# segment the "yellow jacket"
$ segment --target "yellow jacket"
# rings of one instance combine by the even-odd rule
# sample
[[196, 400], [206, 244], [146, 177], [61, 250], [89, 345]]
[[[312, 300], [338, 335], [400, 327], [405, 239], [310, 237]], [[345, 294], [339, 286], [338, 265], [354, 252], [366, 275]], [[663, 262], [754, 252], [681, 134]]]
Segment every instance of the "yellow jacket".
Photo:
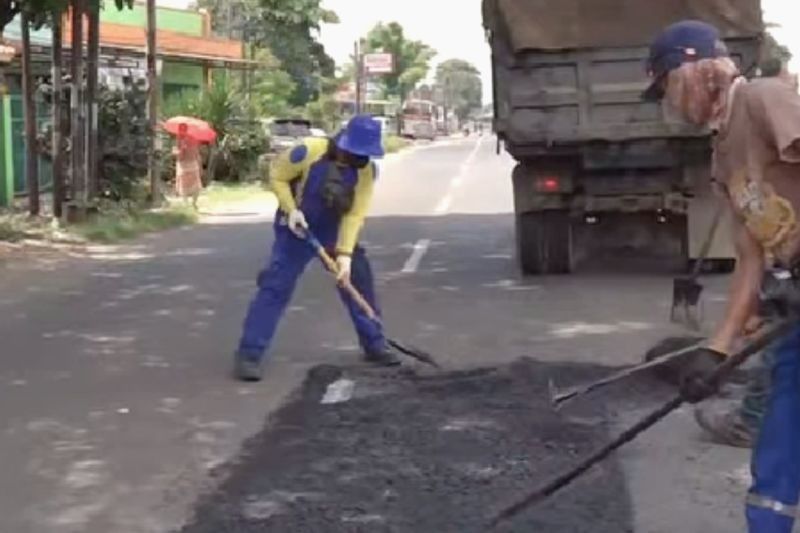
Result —
[[[327, 154], [329, 140], [322, 138], [307, 138], [300, 147], [305, 147], [305, 152], [296, 147], [281, 154], [272, 162], [270, 176], [270, 187], [277, 197], [281, 210], [287, 214], [297, 209], [302, 200], [302, 196], [311, 168]], [[366, 167], [358, 171], [358, 179], [354, 192], [354, 200], [351, 210], [342, 217], [335, 252], [347, 255], [352, 254], [368, 211], [373, 192], [376, 173], [373, 162]], [[297, 199], [294, 195], [292, 186], [295, 182]]]

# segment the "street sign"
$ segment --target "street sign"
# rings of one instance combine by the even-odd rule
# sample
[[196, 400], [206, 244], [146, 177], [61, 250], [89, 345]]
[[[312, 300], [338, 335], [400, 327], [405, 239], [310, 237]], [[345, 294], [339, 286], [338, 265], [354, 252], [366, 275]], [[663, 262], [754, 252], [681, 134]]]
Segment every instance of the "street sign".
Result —
[[369, 53], [363, 55], [363, 61], [365, 72], [368, 74], [389, 74], [394, 72], [394, 63], [392, 54], [386, 53]]

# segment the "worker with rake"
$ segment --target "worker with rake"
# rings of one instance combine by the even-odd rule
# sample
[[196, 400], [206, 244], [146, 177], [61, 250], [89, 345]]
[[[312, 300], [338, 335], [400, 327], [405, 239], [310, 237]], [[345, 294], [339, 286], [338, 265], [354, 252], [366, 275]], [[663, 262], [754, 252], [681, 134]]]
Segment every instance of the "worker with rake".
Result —
[[384, 366], [396, 366], [401, 362], [389, 348], [379, 320], [370, 317], [343, 286], [351, 284], [379, 315], [371, 268], [364, 249], [357, 243], [371, 200], [377, 172], [375, 163], [370, 159], [384, 156], [381, 125], [370, 116], [360, 115], [353, 118], [341, 132], [332, 139], [310, 138], [278, 157], [273, 163], [270, 177], [271, 187], [278, 199], [279, 206], [274, 225], [275, 237], [271, 258], [258, 277], [258, 289], [248, 311], [238, 349], [235, 355], [235, 374], [243, 381], [259, 381], [262, 377], [263, 361], [272, 341], [279, 322], [292, 296], [296, 283], [305, 268], [317, 255], [311, 243], [319, 242], [334, 257], [341, 297], [349, 312], [367, 361]]
[[[653, 82], [646, 95], [651, 99], [664, 100], [688, 122], [714, 130], [714, 178], [733, 211], [737, 261], [725, 316], [705, 347], [697, 349], [682, 383], [683, 399], [697, 403], [715, 394], [720, 384], [711, 377], [741, 339], [745, 326], [757, 308], [765, 267], [770, 279], [770, 298], [780, 304], [787, 319], [796, 321], [800, 298], [796, 288], [800, 271], [800, 227], [796, 216], [800, 208], [800, 95], [782, 80], [766, 78], [748, 82], [738, 70], [715, 28], [698, 21], [683, 21], [667, 28], [652, 44], [649, 67]], [[800, 492], [800, 322], [775, 345], [772, 372], [772, 388], [752, 461], [753, 484], [747, 499], [747, 516], [750, 533], [791, 533], [794, 524]]]

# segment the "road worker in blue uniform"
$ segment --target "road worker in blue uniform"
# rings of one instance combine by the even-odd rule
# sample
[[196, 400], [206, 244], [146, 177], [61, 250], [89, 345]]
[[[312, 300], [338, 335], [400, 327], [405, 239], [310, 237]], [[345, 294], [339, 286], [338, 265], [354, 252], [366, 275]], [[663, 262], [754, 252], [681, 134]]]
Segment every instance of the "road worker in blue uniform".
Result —
[[749, 533], [792, 533], [800, 498], [800, 219], [800, 96], [792, 85], [774, 77], [747, 81], [730, 58], [717, 30], [701, 21], [683, 21], [667, 28], [652, 44], [649, 64], [653, 82], [645, 96], [665, 99], [687, 122], [714, 130], [713, 178], [732, 211], [737, 261], [724, 318], [704, 347], [695, 351], [680, 388], [686, 401], [699, 402], [717, 393], [719, 385], [711, 376], [742, 339], [747, 324], [759, 308], [759, 300], [776, 303], [795, 328], [772, 348], [771, 388], [752, 459], [753, 483], [745, 501]]
[[[259, 381], [262, 377], [262, 364], [269, 349], [279, 322], [291, 298], [298, 279], [308, 264], [316, 258], [315, 250], [306, 240], [306, 231], [310, 231], [335, 258], [340, 282], [347, 278], [379, 314], [371, 268], [364, 250], [357, 242], [369, 208], [377, 175], [376, 164], [370, 159], [384, 156], [381, 124], [369, 116], [359, 115], [350, 120], [343, 130], [332, 139], [310, 138], [280, 156], [273, 162], [270, 179], [271, 187], [280, 203], [274, 226], [275, 239], [270, 260], [258, 277], [258, 290], [250, 305], [235, 359], [235, 370], [238, 378], [245, 381]], [[349, 312], [367, 361], [386, 366], [397, 366], [400, 362], [388, 347], [380, 324], [366, 315], [344, 290], [340, 290], [341, 297]]]

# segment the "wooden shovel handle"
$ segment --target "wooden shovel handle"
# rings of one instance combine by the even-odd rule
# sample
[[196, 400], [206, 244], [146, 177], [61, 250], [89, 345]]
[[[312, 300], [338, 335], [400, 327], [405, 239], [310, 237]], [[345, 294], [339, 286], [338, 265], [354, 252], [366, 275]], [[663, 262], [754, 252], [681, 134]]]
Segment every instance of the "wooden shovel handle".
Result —
[[[379, 317], [373, 308], [353, 285], [348, 278], [339, 282], [339, 284], [350, 296], [371, 320], [380, 321]], [[315, 237], [308, 235], [308, 240], [316, 250], [319, 257], [327, 269], [334, 274], [338, 274], [338, 266], [330, 255]]]

